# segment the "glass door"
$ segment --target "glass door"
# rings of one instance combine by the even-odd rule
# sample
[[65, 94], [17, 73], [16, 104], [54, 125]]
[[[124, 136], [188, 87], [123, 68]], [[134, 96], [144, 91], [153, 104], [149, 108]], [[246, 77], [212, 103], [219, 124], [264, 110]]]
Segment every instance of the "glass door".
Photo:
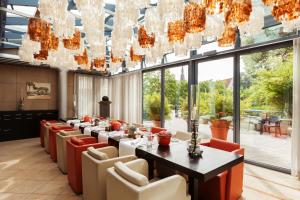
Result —
[[[233, 141], [233, 122], [232, 124], [233, 116], [233, 57], [221, 59], [198, 63], [198, 85], [199, 93], [198, 93], [200, 101], [199, 109], [200, 113], [199, 132], [202, 137], [207, 139], [212, 137], [226, 140]], [[218, 124], [224, 124], [221, 126]]]
[[293, 80], [293, 51], [291, 47], [242, 55], [240, 58], [240, 140], [241, 144], [245, 149], [245, 158], [256, 163], [273, 166], [285, 169], [290, 169], [291, 163], [291, 145], [292, 123], [293, 112], [292, 108]]

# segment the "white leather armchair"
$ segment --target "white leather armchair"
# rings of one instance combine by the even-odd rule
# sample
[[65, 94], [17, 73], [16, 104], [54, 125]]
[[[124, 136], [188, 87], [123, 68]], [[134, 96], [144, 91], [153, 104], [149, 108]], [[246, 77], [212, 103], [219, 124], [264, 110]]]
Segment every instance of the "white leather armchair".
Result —
[[44, 147], [46, 152], [49, 153], [49, 129], [50, 129], [52, 125], [56, 125], [59, 126], [64, 124], [62, 123], [47, 123], [43, 125], [42, 130], [42, 131], [44, 135]]
[[[82, 166], [83, 200], [106, 200], [106, 179], [107, 169], [114, 166], [114, 163], [119, 161], [123, 162], [127, 162], [136, 159], [136, 157], [132, 155], [122, 157], [118, 157], [118, 149], [112, 146], [104, 147], [103, 148], [93, 149], [93, 147], [89, 147], [88, 150], [82, 153]], [[91, 149], [96, 152], [91, 153]]]
[[174, 175], [167, 178], [162, 179], [152, 183], [148, 181], [148, 163], [142, 159], [138, 159], [124, 164], [122, 163], [115, 163], [114, 167], [108, 169], [107, 180], [107, 200], [115, 200], [119, 199], [126, 200], [187, 200], [191, 198], [186, 194], [186, 183], [184, 178], [178, 175]]
[[82, 134], [80, 130], [72, 131], [66, 131], [62, 130], [56, 135], [56, 139], [57, 157], [57, 163], [60, 170], [65, 174], [67, 173], [67, 163], [66, 146], [66, 140], [73, 136], [80, 137], [87, 137], [87, 136]]

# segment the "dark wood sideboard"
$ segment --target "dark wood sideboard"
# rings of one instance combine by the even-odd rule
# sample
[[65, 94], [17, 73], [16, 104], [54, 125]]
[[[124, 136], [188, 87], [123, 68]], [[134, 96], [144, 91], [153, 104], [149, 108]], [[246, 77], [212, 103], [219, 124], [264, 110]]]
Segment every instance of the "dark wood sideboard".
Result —
[[22, 139], [28, 138], [39, 137], [39, 133], [40, 121], [44, 119], [49, 120], [57, 120], [58, 118], [58, 111], [56, 110], [35, 110], [31, 111], [27, 110], [28, 111], [0, 111], [0, 142], [3, 141]]

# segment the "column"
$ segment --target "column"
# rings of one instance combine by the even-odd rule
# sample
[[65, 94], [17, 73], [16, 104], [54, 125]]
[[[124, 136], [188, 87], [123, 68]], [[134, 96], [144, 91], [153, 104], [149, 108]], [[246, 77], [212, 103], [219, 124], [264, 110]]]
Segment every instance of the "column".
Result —
[[68, 70], [66, 69], [60, 69], [59, 72], [59, 118], [67, 118], [67, 86]]
[[300, 116], [300, 39], [298, 39], [300, 38], [294, 39], [294, 49], [293, 47], [294, 52], [293, 57], [294, 55], [293, 76], [293, 114], [292, 135], [292, 165], [291, 167], [292, 175], [300, 177], [300, 134], [299, 136], [300, 130], [300, 122], [299, 124]]

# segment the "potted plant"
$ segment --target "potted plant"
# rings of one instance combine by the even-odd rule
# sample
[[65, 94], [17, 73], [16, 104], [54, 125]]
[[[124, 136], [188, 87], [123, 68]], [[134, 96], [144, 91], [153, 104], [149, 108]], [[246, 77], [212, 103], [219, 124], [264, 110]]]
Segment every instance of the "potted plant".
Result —
[[[161, 109], [161, 101], [160, 94], [156, 93], [155, 94], [149, 95], [146, 98], [146, 102], [147, 112], [149, 116], [150, 120], [152, 120], [154, 126], [159, 127], [161, 126], [161, 115], [160, 117]], [[171, 112], [169, 103], [168, 102], [167, 98], [165, 98], [164, 117], [165, 119], [169, 119], [170, 117], [170, 112]]]
[[226, 117], [226, 114], [223, 112], [218, 112], [215, 117], [211, 117], [210, 122], [211, 124], [210, 129], [211, 127], [212, 137], [215, 138], [223, 140], [227, 140], [227, 138], [229, 127], [231, 123], [230, 117]]

